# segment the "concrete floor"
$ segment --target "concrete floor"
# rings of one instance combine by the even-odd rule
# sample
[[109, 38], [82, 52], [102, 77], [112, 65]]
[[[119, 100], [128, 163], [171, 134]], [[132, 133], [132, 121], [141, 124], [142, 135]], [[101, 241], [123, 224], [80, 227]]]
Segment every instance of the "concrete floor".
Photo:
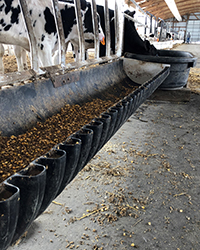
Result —
[[[200, 158], [199, 154], [200, 118], [200, 95], [192, 94], [189, 102], [178, 103], [155, 101], [146, 101], [128, 120], [102, 149], [66, 188], [39, 218], [33, 222], [25, 237], [16, 245], [9, 248], [9, 250], [41, 250], [78, 249], [82, 250], [99, 249], [111, 250], [116, 249], [133, 249], [137, 248], [143, 250], [147, 249], [176, 250], [200, 250], [200, 193], [199, 189], [200, 183]], [[187, 45], [183, 44], [175, 49], [190, 51], [196, 55], [200, 55], [200, 47], [196, 45]]]

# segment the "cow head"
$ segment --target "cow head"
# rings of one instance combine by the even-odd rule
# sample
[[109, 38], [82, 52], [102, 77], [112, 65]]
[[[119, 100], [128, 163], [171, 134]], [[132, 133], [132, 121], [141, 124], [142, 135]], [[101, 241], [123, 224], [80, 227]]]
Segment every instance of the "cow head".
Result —
[[[124, 48], [123, 53], [128, 52], [137, 54], [148, 55], [152, 55], [154, 56], [158, 54], [158, 52], [156, 48], [152, 45], [150, 43], [148, 40], [144, 40], [143, 42], [142, 38], [139, 35], [135, 27], [135, 23], [133, 21], [129, 20], [125, 17], [125, 21], [124, 38]], [[129, 11], [125, 11], [125, 13], [131, 16], [132, 18], [135, 13], [135, 11], [131, 12]]]
[[158, 52], [156, 48], [152, 45], [150, 43], [148, 40], [144, 40], [144, 47], [146, 51], [147, 52], [143, 54], [147, 54], [152, 55], [154, 56], [158, 54]]
[[[84, 32], [84, 36], [86, 41], [89, 41], [94, 43], [94, 35], [93, 22], [92, 11], [91, 7], [92, 8], [90, 3], [85, 1], [86, 0], [81, 0], [81, 4], [83, 2], [85, 2], [85, 5], [82, 4], [81, 6], [85, 6], [85, 9], [81, 9], [84, 10], [83, 20]], [[99, 40], [104, 46], [105, 42], [105, 36], [101, 26], [100, 17], [98, 13], [97, 14], [98, 26], [99, 36]]]
[[[91, 4], [85, 0], [80, 0], [82, 14], [82, 18], [84, 31], [85, 42], [88, 43], [88, 47], [90, 47], [94, 46], [90, 44], [94, 44], [94, 33], [93, 24], [92, 19], [93, 21], [92, 15]], [[99, 34], [99, 38], [100, 42], [104, 44], [105, 42], [105, 38], [104, 33], [101, 26], [100, 17], [98, 13], [97, 14], [98, 22]], [[62, 2], [73, 4], [74, 4], [74, 0], [59, 0]], [[86, 45], [87, 48], [87, 44]]]
[[128, 15], [133, 18], [134, 18], [134, 16], [136, 12], [137, 11], [133, 11], [127, 10], [123, 12]]

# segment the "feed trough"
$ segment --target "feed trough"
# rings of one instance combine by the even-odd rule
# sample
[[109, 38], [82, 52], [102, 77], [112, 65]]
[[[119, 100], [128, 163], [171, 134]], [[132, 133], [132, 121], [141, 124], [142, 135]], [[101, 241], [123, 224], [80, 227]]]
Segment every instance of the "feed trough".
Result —
[[[70, 67], [63, 67], [61, 63], [58, 67], [42, 68], [43, 74], [38, 74], [32, 71], [26, 72], [22, 75], [25, 82], [7, 89], [0, 89], [0, 103], [1, 107], [0, 126], [1, 133], [5, 136], [18, 135], [23, 133], [38, 122], [43, 122], [49, 117], [59, 112], [61, 108], [67, 104], [81, 104], [95, 98], [108, 99], [113, 95], [120, 95], [124, 86], [133, 90], [119, 101], [111, 106], [77, 131], [64, 139], [44, 154], [30, 162], [27, 167], [21, 170], [7, 178], [0, 184], [0, 249], [6, 249], [26, 232], [31, 224], [63, 190], [116, 132], [144, 101], [156, 90], [169, 74], [170, 66], [158, 64], [154, 72], [147, 80], [141, 79], [137, 74], [137, 79], [133, 76], [141, 70], [145, 73], [145, 63], [136, 71], [133, 66], [128, 67], [127, 73], [127, 59], [120, 56], [120, 45], [119, 48], [114, 56], [107, 55], [105, 58], [96, 58], [92, 61], [88, 61], [82, 60], [82, 62], [70, 65]], [[11, 85], [17, 80], [7, 76], [2, 76], [2, 83], [5, 79], [12, 79], [6, 83]], [[80, 10], [79, 1], [75, 1], [76, 8]], [[121, 39], [119, 34], [117, 43], [119, 46]]]
[[191, 53], [182, 51], [168, 50], [159, 50], [157, 56], [145, 55], [126, 53], [125, 57], [135, 59], [140, 61], [141, 62], [146, 62], [159, 64], [168, 64], [171, 66], [170, 69], [170, 73], [169, 75], [158, 88], [167, 90], [168, 89], [173, 90], [182, 88], [187, 84], [190, 68], [195, 66], [197, 58]]

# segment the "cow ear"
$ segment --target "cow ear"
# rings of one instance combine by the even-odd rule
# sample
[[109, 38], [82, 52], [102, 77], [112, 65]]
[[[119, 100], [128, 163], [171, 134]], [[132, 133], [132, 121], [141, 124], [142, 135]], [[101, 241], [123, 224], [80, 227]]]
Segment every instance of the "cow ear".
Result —
[[134, 17], [135, 13], [137, 12], [135, 11], [133, 11], [128, 14], [133, 17]]
[[125, 10], [124, 12], [125, 14], [129, 14], [129, 10]]
[[131, 12], [130, 10], [126, 10], [125, 12], [124, 10], [124, 13], [132, 17], [134, 17], [134, 16], [136, 12], [135, 10]]
[[81, 8], [82, 10], [86, 10], [87, 4], [86, 0], [81, 0]]

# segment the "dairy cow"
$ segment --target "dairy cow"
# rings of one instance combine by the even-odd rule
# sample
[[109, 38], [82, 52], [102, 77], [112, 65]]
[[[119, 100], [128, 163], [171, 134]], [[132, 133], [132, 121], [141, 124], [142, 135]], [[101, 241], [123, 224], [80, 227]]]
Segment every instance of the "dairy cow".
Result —
[[[19, 46], [15, 45], [12, 45], [13, 49], [16, 59], [19, 73], [20, 72], [28, 69], [27, 62], [26, 54], [26, 50]], [[4, 69], [3, 58], [5, 51], [3, 44], [0, 44], [0, 73], [2, 74], [4, 73]]]
[[[133, 22], [125, 17], [124, 18], [124, 32], [123, 47], [122, 54], [123, 56], [126, 52], [133, 53], [147, 55], [157, 55], [158, 51], [153, 45], [152, 46], [148, 40], [142, 40], [137, 31], [134, 22]], [[110, 9], [109, 10], [110, 27], [111, 45], [111, 49], [112, 53], [115, 53], [115, 38], [114, 11]], [[103, 6], [97, 6], [97, 10], [100, 16], [101, 24], [103, 31], [105, 30], [104, 11], [104, 10]], [[105, 50], [105, 46], [100, 45], [100, 56], [105, 56], [106, 52]], [[123, 13], [125, 13], [133, 17], [135, 13], [135, 11], [131, 11], [127, 10]]]
[[[84, 29], [85, 47], [86, 50], [92, 48], [94, 48], [94, 36], [89, 36], [85, 34], [90, 33], [94, 34], [93, 26], [94, 25], [87, 25]], [[88, 6], [87, 16], [86, 14], [85, 17], [83, 21], [84, 23], [88, 23], [88, 24], [92, 21], [89, 21], [93, 18], [92, 15], [92, 10], [91, 3], [85, 0], [80, 0], [81, 6], [82, 9], [84, 6]], [[71, 39], [70, 42], [71, 43], [74, 54], [75, 59], [78, 60], [79, 58], [79, 40], [77, 39]], [[104, 28], [104, 32], [101, 26], [101, 24], [100, 15], [97, 13], [98, 26], [99, 30], [99, 40], [104, 47], [105, 43], [104, 36], [105, 30]], [[74, 0], [59, 0], [66, 3], [74, 4]], [[103, 36], [101, 35], [102, 33], [103, 35]]]
[[[123, 48], [122, 55], [123, 55], [127, 52], [146, 55], [157, 55], [158, 53], [157, 49], [152, 45], [150, 43], [148, 40], [142, 40], [137, 31], [135, 27], [135, 23], [130, 20], [124, 17], [124, 33]], [[110, 32], [110, 40], [111, 54], [115, 53], [115, 37], [114, 10], [110, 9], [109, 8]], [[100, 19], [101, 26], [103, 30], [104, 34], [105, 32], [105, 24], [104, 11], [104, 7], [100, 5], [97, 5], [97, 11], [99, 15]], [[85, 39], [85, 49], [94, 48], [94, 41], [90, 39]], [[104, 46], [101, 42], [100, 47], [100, 57], [105, 56], [106, 54], [106, 46]], [[127, 10], [123, 13], [125, 13], [133, 17], [135, 13], [135, 11], [131, 11]], [[63, 0], [61, 1], [69, 2], [73, 3], [73, 0]], [[77, 50], [76, 46], [76, 44], [73, 48]]]
[[[40, 66], [49, 66], [53, 64], [52, 58], [52, 54], [58, 49], [58, 37], [54, 18], [52, 8], [51, 1], [47, 0], [29, 0], [28, 5], [30, 16], [31, 16], [34, 34], [36, 38], [37, 43], [38, 55]], [[29, 51], [29, 43], [26, 29], [24, 24], [20, 6], [19, 5], [18, 0], [9, 1], [11, 0], [2, 0], [0, 3], [0, 43], [12, 44], [20, 46]], [[74, 4], [62, 2], [59, 1], [59, 7], [61, 14], [66, 44], [71, 40], [78, 41], [77, 20], [76, 22], [75, 8]], [[91, 29], [92, 25], [92, 18], [88, 18], [88, 14], [92, 11], [88, 8], [92, 7], [82, 0], [81, 7], [81, 11], [85, 35], [86, 39], [94, 39], [93, 29]], [[101, 41], [104, 39], [104, 35], [100, 29], [99, 37]]]

